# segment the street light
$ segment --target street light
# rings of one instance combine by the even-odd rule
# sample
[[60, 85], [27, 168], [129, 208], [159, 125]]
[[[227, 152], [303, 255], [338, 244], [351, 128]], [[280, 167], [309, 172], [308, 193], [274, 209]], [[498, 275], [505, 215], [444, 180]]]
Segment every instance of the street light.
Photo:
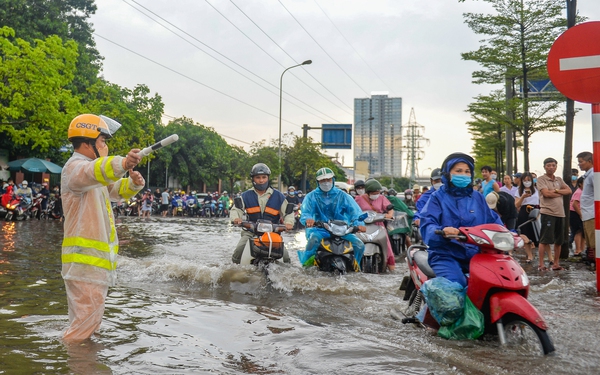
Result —
[[281, 174], [281, 132], [282, 110], [282, 81], [284, 73], [289, 70], [296, 67], [303, 65], [308, 65], [312, 63], [312, 60], [307, 60], [302, 63], [289, 67], [282, 72], [280, 79], [280, 92], [279, 121], [279, 136], [278, 140], [279, 144], [278, 153], [279, 171], [278, 180], [278, 188], [281, 192], [282, 187]]

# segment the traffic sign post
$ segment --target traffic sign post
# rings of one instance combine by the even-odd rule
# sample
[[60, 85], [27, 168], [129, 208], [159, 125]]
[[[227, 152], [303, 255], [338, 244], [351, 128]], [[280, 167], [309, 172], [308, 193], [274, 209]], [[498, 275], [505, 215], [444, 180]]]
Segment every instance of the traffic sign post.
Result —
[[[564, 95], [573, 100], [592, 104], [593, 161], [596, 170], [600, 170], [600, 24], [599, 20], [580, 24], [570, 28], [558, 37], [554, 43], [548, 55], [547, 66], [549, 77], [556, 88]], [[595, 217], [595, 239], [596, 245], [600, 244], [600, 173], [594, 173], [592, 177], [594, 183]], [[600, 266], [600, 251], [596, 250], [596, 265], [597, 289], [600, 293], [600, 274], [597, 270]]]

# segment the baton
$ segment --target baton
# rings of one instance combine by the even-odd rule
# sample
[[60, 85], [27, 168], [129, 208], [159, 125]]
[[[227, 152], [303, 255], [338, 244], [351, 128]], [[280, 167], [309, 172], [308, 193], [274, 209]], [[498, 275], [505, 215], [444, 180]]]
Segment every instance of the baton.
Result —
[[142, 157], [148, 156], [151, 153], [161, 148], [171, 144], [178, 140], [178, 134], [174, 134], [158, 142], [151, 146], [145, 148], [140, 151], [139, 154]]

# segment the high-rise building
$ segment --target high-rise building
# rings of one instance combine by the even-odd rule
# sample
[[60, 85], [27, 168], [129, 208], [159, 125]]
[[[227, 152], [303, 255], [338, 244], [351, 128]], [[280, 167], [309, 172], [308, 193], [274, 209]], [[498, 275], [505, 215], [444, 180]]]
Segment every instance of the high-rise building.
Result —
[[368, 163], [369, 177], [376, 177], [384, 175], [390, 175], [398, 177], [402, 176], [402, 98], [391, 98], [385, 93], [371, 93], [371, 98], [354, 98], [354, 160]]

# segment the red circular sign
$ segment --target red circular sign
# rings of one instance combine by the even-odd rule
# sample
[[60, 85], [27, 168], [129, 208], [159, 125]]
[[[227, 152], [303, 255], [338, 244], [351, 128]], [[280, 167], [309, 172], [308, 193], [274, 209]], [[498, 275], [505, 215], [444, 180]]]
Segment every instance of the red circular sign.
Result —
[[555, 87], [564, 95], [573, 100], [588, 103], [600, 103], [600, 21], [581, 23], [569, 29], [559, 36], [550, 50], [547, 61], [548, 74]]

